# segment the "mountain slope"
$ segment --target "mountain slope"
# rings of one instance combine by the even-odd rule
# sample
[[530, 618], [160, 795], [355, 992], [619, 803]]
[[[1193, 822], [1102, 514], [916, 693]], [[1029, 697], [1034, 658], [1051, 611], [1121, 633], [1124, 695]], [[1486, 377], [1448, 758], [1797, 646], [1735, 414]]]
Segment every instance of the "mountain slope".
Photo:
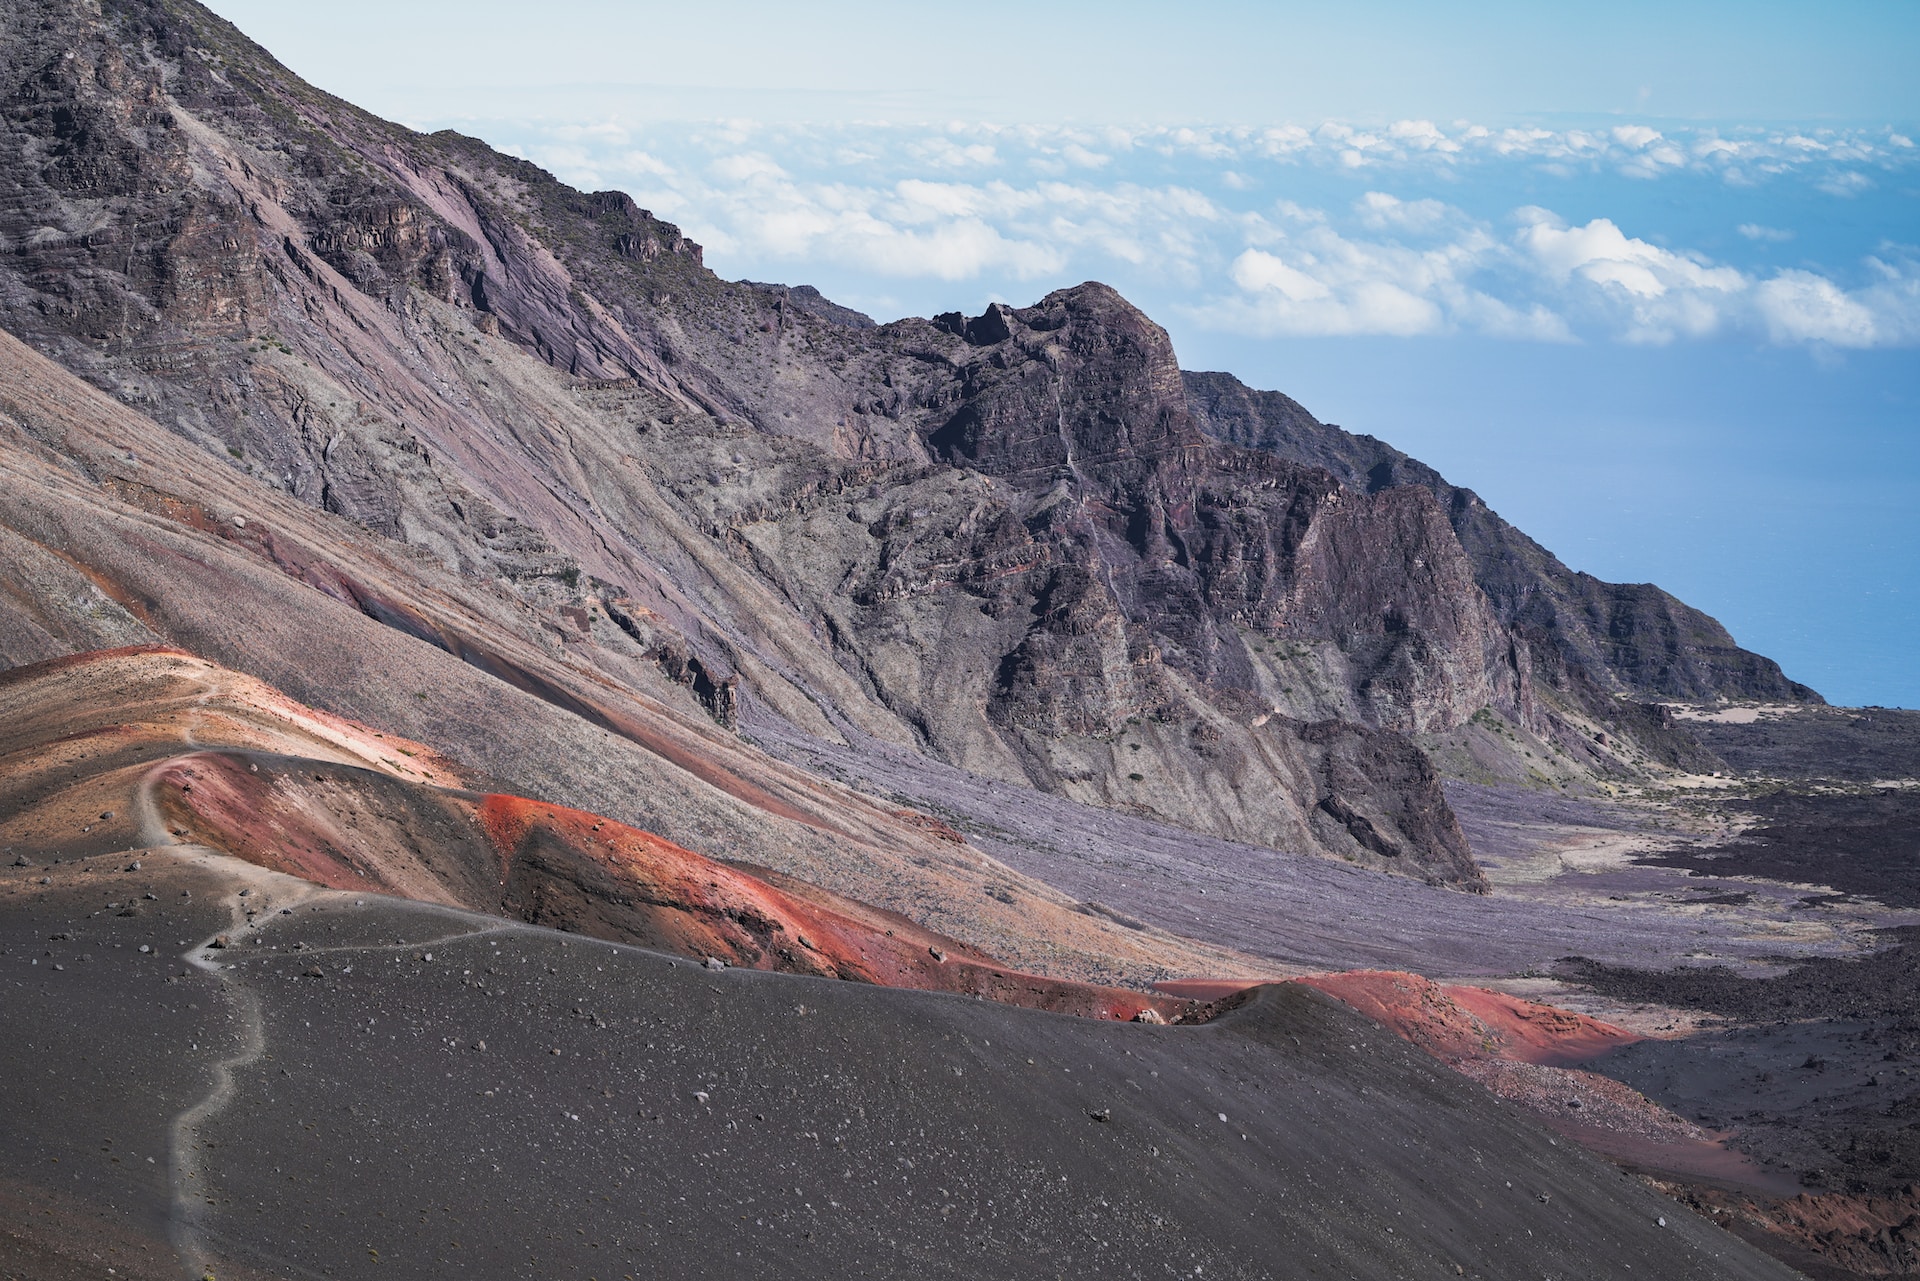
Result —
[[[1717, 1227], [1537, 1126], [1387, 1031], [1301, 985], [1270, 986], [1205, 1026], [1151, 1027], [1057, 1016], [945, 995], [742, 970], [713, 972], [659, 955], [429, 905], [330, 893], [241, 865], [156, 851], [133, 874], [82, 863], [0, 873], [0, 974], [22, 1030], [0, 1042], [12, 1104], [0, 1116], [2, 1271], [46, 1281], [113, 1275], [150, 1278], [742, 1277], [1300, 1277], [1378, 1281], [1411, 1276], [1778, 1279], [1793, 1275]], [[266, 909], [244, 946], [206, 949], [255, 903]], [[132, 898], [137, 916], [106, 909]]]
[[[24, 597], [0, 594], [0, 628], [49, 657], [126, 642], [161, 640], [265, 681], [298, 700], [444, 751], [476, 770], [479, 785], [615, 818], [697, 852], [779, 871], [912, 919], [1012, 963], [1065, 977], [1141, 982], [1166, 972], [1135, 931], [1076, 912], [1073, 901], [952, 841], [921, 817], [766, 755], [715, 723], [697, 693], [624, 631], [599, 615], [557, 636], [545, 617], [508, 593], [443, 569], [428, 558], [232, 472], [221, 463], [0, 334], [0, 520], [34, 589]], [[94, 716], [116, 715], [116, 691], [102, 687]]]
[[[1416, 737], [1459, 732], [1484, 712], [1556, 749], [1588, 774], [1635, 770], [1669, 731], [1603, 694], [1619, 683], [1605, 657], [1568, 649], [1507, 607], [1435, 489], [1416, 483], [1357, 490], [1332, 471], [1210, 437], [1161, 329], [1100, 285], [1058, 291], [1034, 307], [874, 326], [803, 291], [719, 281], [684, 236], [617, 193], [581, 193], [470, 138], [413, 134], [316, 91], [191, 0], [32, 0], [0, 16], [4, 144], [16, 158], [0, 179], [0, 325], [250, 480], [392, 540], [520, 617], [517, 627], [616, 686], [668, 678], [724, 728], [903, 746], [975, 772], [1245, 842], [1322, 853], [1471, 890], [1484, 884]], [[336, 596], [579, 715], [578, 697], [500, 663], [480, 630], [333, 583]], [[49, 615], [43, 588], [19, 581], [25, 613]], [[45, 657], [53, 633], [3, 657]], [[1540, 673], [1572, 699], [1534, 697]]]

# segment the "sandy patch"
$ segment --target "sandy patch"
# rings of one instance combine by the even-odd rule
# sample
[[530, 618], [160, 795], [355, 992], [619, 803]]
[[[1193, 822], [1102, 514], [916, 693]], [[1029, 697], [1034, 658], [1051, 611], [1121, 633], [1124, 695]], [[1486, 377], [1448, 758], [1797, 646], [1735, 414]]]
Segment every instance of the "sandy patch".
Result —
[[1803, 710], [1803, 705], [1794, 704], [1772, 705], [1743, 705], [1712, 710], [1680, 704], [1666, 704], [1676, 719], [1719, 724], [1750, 725], [1761, 720], [1779, 719]]
[[1565, 829], [1541, 828], [1542, 844], [1524, 854], [1481, 859], [1488, 882], [1498, 887], [1548, 884], [1564, 876], [1617, 871], [1635, 867], [1635, 856], [1672, 844], [1673, 836], [1666, 834], [1608, 831], [1601, 829]]

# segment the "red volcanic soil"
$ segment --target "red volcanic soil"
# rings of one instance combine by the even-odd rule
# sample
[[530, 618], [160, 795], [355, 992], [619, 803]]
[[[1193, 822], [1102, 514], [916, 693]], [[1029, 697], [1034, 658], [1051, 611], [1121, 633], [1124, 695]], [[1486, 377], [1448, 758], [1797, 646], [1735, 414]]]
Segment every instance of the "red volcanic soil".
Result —
[[1417, 975], [1393, 971], [1351, 971], [1296, 980], [1329, 993], [1447, 1062], [1492, 1058], [1561, 1068], [1589, 1060], [1605, 1051], [1643, 1039], [1614, 1025], [1477, 987], [1442, 986]]
[[1153, 986], [1154, 990], [1166, 994], [1201, 1001], [1218, 1001], [1244, 991], [1255, 984], [1246, 980], [1224, 979], [1179, 979], [1156, 982]]
[[[1022, 973], [900, 916], [782, 876], [778, 882], [711, 860], [655, 834], [576, 809], [462, 787], [465, 769], [421, 744], [306, 707], [272, 687], [175, 649], [144, 647], [77, 656], [11, 671], [0, 678], [0, 717], [10, 732], [0, 751], [0, 843], [46, 857], [104, 854], [172, 844], [199, 845], [338, 891], [380, 893], [493, 914], [566, 931], [745, 967], [955, 993], [1089, 1017], [1174, 1019], [1197, 1010], [1195, 1001]], [[948, 844], [962, 839], [937, 820], [911, 815], [913, 826]]]
[[498, 877], [459, 793], [413, 784], [352, 765], [264, 753], [224, 750], [199, 752], [167, 760], [150, 769], [144, 782], [170, 836], [220, 848], [255, 864], [334, 889], [391, 894], [441, 904], [475, 907], [494, 896]]
[[598, 815], [514, 796], [441, 789], [360, 768], [246, 752], [207, 751], [163, 762], [147, 780], [170, 832], [222, 848], [254, 863], [336, 889], [380, 892], [482, 911], [566, 931], [745, 967], [968, 995], [1086, 1017], [1129, 1020], [1145, 1015], [1171, 1021], [1196, 1010], [1196, 1001], [1013, 972], [935, 933], [811, 888], [794, 894], [647, 832]]
[[858, 930], [757, 880], [651, 834], [592, 814], [508, 795], [492, 794], [479, 799], [474, 814], [499, 862], [499, 876], [506, 903], [525, 919], [591, 935], [624, 934], [632, 941], [686, 955], [719, 958], [730, 964], [880, 982], [878, 958], [886, 950]]
[[1643, 1039], [1620, 1027], [1551, 1006], [1533, 1002], [1496, 991], [1470, 986], [1446, 986], [1445, 995], [1486, 1027], [1497, 1029], [1502, 1043], [1501, 1058], [1549, 1066], [1568, 1066], [1585, 1062], [1621, 1045]]
[[[1018, 973], [963, 951], [958, 944], [903, 921], [879, 930], [860, 920], [861, 904], [840, 904], [817, 890], [807, 900], [639, 829], [581, 811], [505, 795], [488, 795], [479, 802], [477, 816], [501, 861], [509, 911], [521, 919], [756, 968], [816, 974], [892, 986], [978, 995], [1003, 1002], [1099, 1018], [1132, 1019], [1149, 1010], [1169, 1020], [1193, 1009], [1190, 1001]], [[646, 941], [632, 937], [631, 905], [650, 908], [660, 933]]]

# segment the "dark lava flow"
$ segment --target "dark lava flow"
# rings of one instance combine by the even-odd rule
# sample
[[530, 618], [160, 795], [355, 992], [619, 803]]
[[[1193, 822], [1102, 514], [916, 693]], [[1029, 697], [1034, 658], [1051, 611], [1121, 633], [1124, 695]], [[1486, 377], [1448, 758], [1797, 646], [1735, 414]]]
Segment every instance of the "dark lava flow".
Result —
[[1639, 859], [1644, 864], [1684, 868], [1699, 876], [1748, 877], [1831, 886], [1842, 893], [1872, 898], [1892, 907], [1920, 907], [1920, 788], [1883, 788], [1863, 792], [1831, 793], [1782, 792], [1732, 803], [1731, 808], [1750, 812], [1759, 822], [1736, 841], [1714, 846], [1682, 847]]
[[1851, 709], [1803, 706], [1787, 714], [1763, 717], [1745, 724], [1707, 720], [1687, 720], [1685, 728], [1734, 770], [1772, 777], [1816, 778], [1866, 782], [1882, 779], [1920, 777], [1920, 711], [1880, 708]]
[[[1748, 978], [1719, 966], [1648, 971], [1569, 957], [1555, 968], [1558, 976], [1620, 999], [1704, 1010], [1745, 1026], [1674, 1041], [1650, 1041], [1617, 1051], [1587, 1065], [1710, 1127], [1738, 1129], [1735, 1146], [1797, 1175], [1808, 1189], [1864, 1194], [1899, 1193], [1920, 1182], [1920, 926], [1882, 931], [1887, 947], [1856, 959], [1806, 958], [1774, 978]], [[1898, 907], [1920, 907], [1920, 792], [1882, 789], [1862, 794], [1787, 792], [1729, 803], [1757, 814], [1760, 824], [1729, 844], [1671, 850], [1644, 861], [1691, 869], [1693, 876], [1762, 878], [1823, 885]]]
[[1671, 1041], [1647, 1041], [1612, 1052], [1584, 1066], [1628, 1084], [1710, 1128], [1738, 1128], [1734, 1146], [1797, 1175], [1808, 1188], [1863, 1193], [1897, 1192], [1920, 1181], [1920, 927], [1886, 931], [1894, 945], [1856, 960], [1813, 958], [1772, 979], [1743, 978], [1722, 967], [1642, 972], [1573, 959], [1558, 966], [1558, 975], [1618, 998], [1712, 1011], [1744, 1026]]

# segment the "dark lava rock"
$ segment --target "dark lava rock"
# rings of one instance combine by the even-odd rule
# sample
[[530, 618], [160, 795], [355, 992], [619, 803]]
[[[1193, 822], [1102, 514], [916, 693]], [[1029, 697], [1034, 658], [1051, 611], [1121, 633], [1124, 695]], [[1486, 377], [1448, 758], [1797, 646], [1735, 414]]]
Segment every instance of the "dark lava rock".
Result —
[[1730, 807], [1758, 821], [1734, 843], [1680, 847], [1640, 858], [1643, 863], [1690, 869], [1695, 875], [1753, 877], [1797, 883], [1827, 885], [1847, 895], [1869, 897], [1894, 907], [1920, 907], [1920, 789], [1897, 787], [1858, 791], [1802, 794], [1786, 791], [1752, 800], [1733, 802]]
[[1799, 962], [1782, 976], [1750, 979], [1720, 965], [1669, 970], [1646, 970], [1602, 965], [1580, 957], [1565, 958], [1554, 967], [1556, 976], [1623, 1000], [1704, 1010], [1745, 1022], [1826, 1018], [1920, 1018], [1920, 926], [1882, 931], [1887, 947], [1854, 960], [1819, 956]]
[[1628, 1046], [1582, 1066], [1630, 1084], [1662, 1103], [1707, 1125], [1736, 1129], [1738, 1147], [1800, 1174], [1813, 1188], [1856, 1193], [1891, 1193], [1920, 1180], [1920, 926], [1885, 932], [1890, 946], [1855, 961], [1816, 957], [1774, 978], [1745, 978], [1722, 967], [1656, 971], [1626, 969], [1570, 959], [1556, 967], [1557, 976], [1621, 999], [1712, 1011], [1745, 1026]]
[[1858, 709], [1828, 709], [1804, 708], [1787, 715], [1766, 715], [1746, 724], [1706, 721], [1689, 723], [1690, 730], [1732, 769], [1774, 777], [1841, 780], [1866, 784], [1881, 779], [1920, 778], [1920, 711], [1880, 708]]

